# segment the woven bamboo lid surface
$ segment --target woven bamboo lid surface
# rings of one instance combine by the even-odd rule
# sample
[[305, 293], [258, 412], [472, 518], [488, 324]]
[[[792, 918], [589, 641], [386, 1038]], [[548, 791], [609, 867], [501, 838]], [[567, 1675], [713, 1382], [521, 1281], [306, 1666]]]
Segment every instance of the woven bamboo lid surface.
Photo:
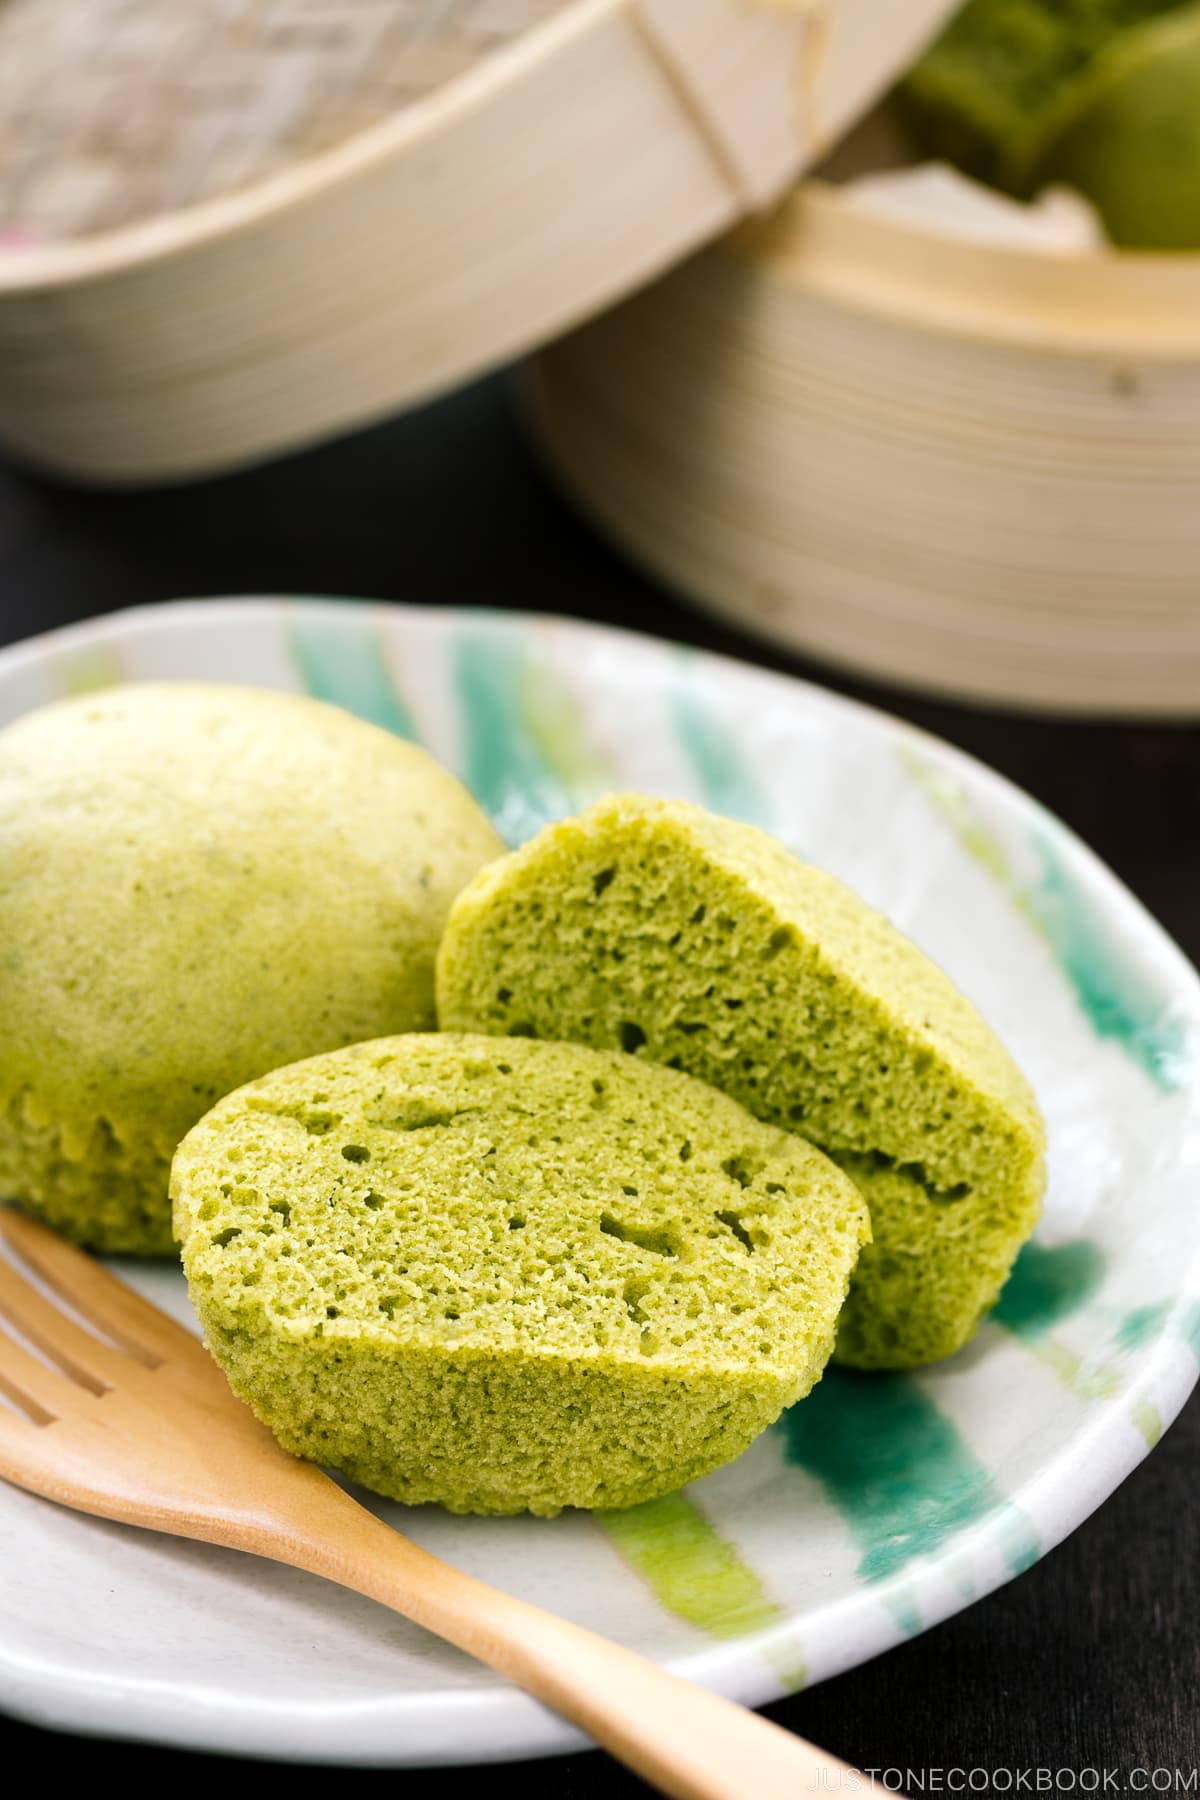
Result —
[[[122, 480], [206, 471], [286, 448], [409, 405], [550, 337], [655, 275], [747, 213], [772, 201], [885, 86], [953, 7], [947, 0], [661, 0], [343, 0], [343, 5], [187, 0], [159, 10], [96, 0], [149, 31], [160, 13], [196, 23], [191, 53], [162, 53], [163, 79], [143, 109], [113, 106], [114, 87], [97, 58], [95, 106], [75, 117], [55, 103], [38, 131], [63, 138], [64, 156], [9, 173], [13, 231], [0, 260], [0, 440], [35, 460], [82, 476]], [[68, 0], [11, 0], [33, 45], [36, 11]], [[272, 72], [245, 83], [248, 45]], [[130, 162], [143, 165], [125, 186], [113, 173]]]
[[206, 198], [239, 189], [346, 139], [429, 94], [570, 5], [570, 0], [177, 0], [151, 7], [141, 0], [5, 0], [0, 6], [0, 219], [11, 243], [75, 238], [184, 208]]
[[681, 593], [771, 639], [882, 679], [958, 698], [1116, 716], [1200, 716], [1200, 257], [1002, 247], [862, 208], [848, 191], [809, 180], [767, 222], [747, 226], [537, 359], [529, 413], [552, 470], [603, 529]]

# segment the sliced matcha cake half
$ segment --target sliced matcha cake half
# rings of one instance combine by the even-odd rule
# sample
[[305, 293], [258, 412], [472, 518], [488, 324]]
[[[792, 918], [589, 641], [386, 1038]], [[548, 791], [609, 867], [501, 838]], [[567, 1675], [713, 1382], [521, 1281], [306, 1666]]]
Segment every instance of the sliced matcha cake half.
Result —
[[821, 1376], [868, 1218], [856, 1186], [804, 1140], [764, 1125], [727, 1097], [678, 1072], [574, 1045], [418, 1033], [339, 1050], [272, 1073], [222, 1100], [182, 1141], [171, 1183], [185, 1272], [210, 1348], [236, 1390], [294, 1453], [341, 1468], [369, 1487], [398, 1499], [488, 1513], [626, 1506], [672, 1490], [730, 1460]]
[[874, 1239], [860, 1261], [838, 1333], [837, 1359], [863, 1368], [904, 1368], [949, 1355], [970, 1338], [1038, 1217], [1044, 1181], [1042, 1121], [1026, 1080], [973, 1006], [923, 953], [829, 873], [799, 862], [764, 832], [690, 806], [632, 796], [607, 799], [481, 871], [453, 907], [438, 961], [438, 1017], [445, 1028], [568, 1039], [617, 1048], [698, 1075], [768, 1122], [807, 1136], [850, 1172], [870, 1202]]

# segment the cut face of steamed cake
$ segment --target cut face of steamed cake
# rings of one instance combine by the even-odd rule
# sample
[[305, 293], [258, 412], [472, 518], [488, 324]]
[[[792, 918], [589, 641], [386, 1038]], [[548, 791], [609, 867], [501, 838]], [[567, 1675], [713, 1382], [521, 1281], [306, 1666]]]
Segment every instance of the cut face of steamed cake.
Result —
[[339, 710], [304, 698], [233, 687], [147, 683], [49, 705], [0, 732], [0, 1198], [20, 1200], [73, 1238], [105, 1251], [166, 1252], [172, 1247], [167, 1185], [171, 1154], [183, 1133], [221, 1094], [280, 1062], [362, 1038], [432, 1024], [434, 952], [453, 896], [501, 844], [464, 788], [421, 750]]
[[455, 902], [438, 960], [438, 1010], [443, 1028], [567, 1039], [620, 1049], [685, 1070], [728, 1093], [761, 1119], [808, 1137], [846, 1168], [869, 1200], [874, 1236], [858, 1265], [838, 1334], [837, 1360], [866, 1368], [904, 1368], [949, 1355], [970, 1338], [1038, 1217], [1043, 1186], [1043, 1126], [1029, 1086], [976, 1010], [928, 958], [831, 875], [801, 863], [765, 833], [696, 808], [633, 796], [604, 800], [578, 817], [549, 827], [521, 849], [483, 870]]
[[186, 1277], [211, 1350], [238, 1392], [292, 1452], [342, 1469], [374, 1490], [406, 1502], [437, 1501], [458, 1512], [553, 1514], [564, 1506], [621, 1508], [674, 1489], [731, 1459], [820, 1377], [867, 1220], [859, 1191], [805, 1141], [758, 1122], [732, 1100], [677, 1072], [580, 1046], [450, 1034], [417, 1034], [351, 1047], [274, 1072], [224, 1099], [186, 1136], [175, 1159], [171, 1185]]

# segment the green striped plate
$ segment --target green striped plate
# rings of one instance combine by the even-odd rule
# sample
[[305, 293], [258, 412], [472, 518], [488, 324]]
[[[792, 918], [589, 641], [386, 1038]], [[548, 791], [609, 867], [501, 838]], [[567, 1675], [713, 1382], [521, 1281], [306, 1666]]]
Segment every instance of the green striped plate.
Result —
[[[977, 1341], [951, 1362], [910, 1377], [835, 1372], [737, 1462], [685, 1492], [620, 1515], [488, 1520], [379, 1507], [432, 1551], [738, 1698], [758, 1703], [848, 1667], [918, 1632], [1023, 1570], [1087, 1516], [1153, 1446], [1195, 1382], [1200, 1351], [1200, 1076], [1200, 987], [1191, 966], [1118, 882], [1050, 814], [976, 763], [902, 724], [790, 679], [602, 628], [481, 612], [270, 599], [179, 604], [119, 615], [0, 652], [0, 724], [63, 693], [144, 678], [222, 679], [312, 692], [423, 742], [466, 779], [510, 843], [614, 787], [688, 797], [761, 824], [853, 884], [941, 961], [996, 1025], [1034, 1081], [1049, 1123], [1051, 1179], [1045, 1220]], [[0, 1493], [0, 1553], [22, 1578], [8, 1584], [0, 1631], [0, 1690], [8, 1707], [48, 1724], [225, 1750], [357, 1764], [452, 1762], [550, 1752], [579, 1742], [573, 1731], [486, 1671], [366, 1601], [246, 1557], [92, 1521], [7, 1489]], [[175, 1271], [128, 1268], [135, 1283], [183, 1317], [188, 1303]]]

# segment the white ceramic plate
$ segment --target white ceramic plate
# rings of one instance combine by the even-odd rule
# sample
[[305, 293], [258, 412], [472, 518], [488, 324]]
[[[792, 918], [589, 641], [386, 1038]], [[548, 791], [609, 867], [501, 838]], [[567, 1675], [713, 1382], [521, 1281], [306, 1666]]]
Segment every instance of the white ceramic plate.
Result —
[[[606, 790], [624, 786], [689, 797], [768, 826], [800, 853], [832, 868], [907, 929], [977, 1000], [1033, 1079], [1049, 1123], [1052, 1174], [1045, 1218], [992, 1319], [960, 1357], [915, 1376], [867, 1377], [835, 1372], [737, 1462], [681, 1494], [622, 1515], [482, 1520], [380, 1505], [383, 1515], [459, 1566], [626, 1643], [719, 1691], [756, 1704], [851, 1666], [950, 1614], [1031, 1564], [1091, 1512], [1156, 1442], [1195, 1382], [1200, 1351], [1200, 1056], [1200, 984], [1188, 963], [1120, 884], [1053, 817], [983, 767], [904, 725], [793, 680], [609, 630], [519, 616], [276, 600], [191, 603], [119, 615], [0, 652], [0, 724], [63, 693], [139, 678], [208, 678], [311, 691], [422, 740], [466, 779], [512, 842]], [[572, 1748], [578, 1735], [496, 1677], [370, 1602], [248, 1557], [87, 1519], [10, 1489], [1, 1489], [0, 1695], [8, 1709], [46, 1724], [227, 1751], [354, 1764], [411, 1764], [503, 1758]], [[142, 1290], [185, 1317], [183, 1281], [170, 1267], [124, 1268]]]

